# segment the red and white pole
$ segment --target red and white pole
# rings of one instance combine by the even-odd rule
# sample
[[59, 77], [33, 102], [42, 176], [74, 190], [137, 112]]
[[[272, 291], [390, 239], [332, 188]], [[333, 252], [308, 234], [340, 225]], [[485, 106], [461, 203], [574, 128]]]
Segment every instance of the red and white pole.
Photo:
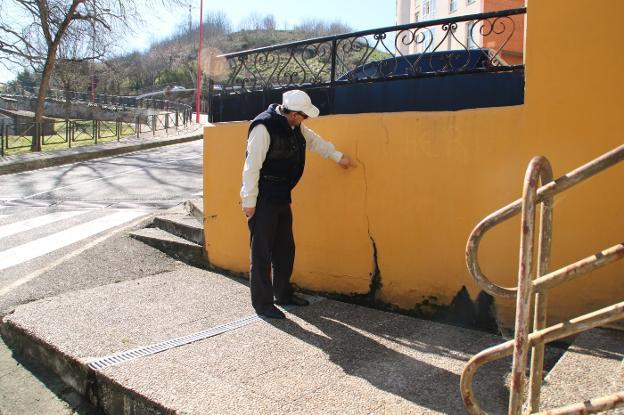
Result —
[[203, 23], [203, 0], [200, 0], [200, 7], [199, 30], [199, 40], [197, 64], [197, 78], [196, 101], [196, 122], [199, 123], [200, 121], [200, 108], [201, 86], [201, 53], [202, 45]]

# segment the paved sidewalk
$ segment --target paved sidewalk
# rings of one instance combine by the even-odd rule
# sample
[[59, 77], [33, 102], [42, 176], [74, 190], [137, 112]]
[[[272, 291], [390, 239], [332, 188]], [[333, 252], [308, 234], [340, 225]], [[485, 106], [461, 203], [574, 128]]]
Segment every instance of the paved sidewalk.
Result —
[[158, 131], [155, 135], [143, 133], [140, 137], [132, 136], [123, 138], [118, 141], [107, 142], [94, 145], [88, 145], [52, 151], [38, 152], [28, 152], [10, 156], [0, 157], [0, 175], [20, 172], [103, 157], [157, 147], [202, 139], [204, 126], [211, 125], [204, 120], [199, 124], [192, 123], [189, 127], [177, 131], [173, 128], [169, 129], [168, 133], [164, 131]]
[[[26, 354], [26, 359], [45, 363], [68, 384], [109, 413], [276, 414], [289, 413], [362, 413], [465, 414], [459, 391], [459, 378], [466, 361], [476, 352], [503, 341], [496, 336], [320, 298], [310, 306], [289, 310], [287, 320], [263, 320], [254, 315], [249, 303], [248, 287], [242, 281], [181, 264], [176, 270], [135, 280], [70, 293], [22, 305], [5, 317], [1, 328], [4, 339], [15, 352]], [[504, 380], [510, 362], [501, 361], [479, 372], [476, 384], [476, 395], [482, 398], [489, 413], [503, 413], [507, 396]], [[211, 334], [222, 333], [157, 353], [140, 356], [146, 347], [198, 333]], [[88, 366], [100, 358], [134, 350], [112, 364], [94, 369]]]

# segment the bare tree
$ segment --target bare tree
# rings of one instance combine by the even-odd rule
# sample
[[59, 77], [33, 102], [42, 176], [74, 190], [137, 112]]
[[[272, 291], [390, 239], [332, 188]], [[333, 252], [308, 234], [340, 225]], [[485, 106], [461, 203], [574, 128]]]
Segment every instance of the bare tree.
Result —
[[263, 17], [257, 12], [252, 12], [245, 18], [241, 22], [239, 26], [240, 30], [247, 30], [252, 31], [257, 30], [261, 30], [262, 28]]
[[275, 30], [277, 26], [275, 18], [273, 15], [268, 15], [263, 18], [262, 23], [262, 29], [265, 30], [269, 31], [273, 31]]
[[294, 29], [314, 36], [324, 36], [351, 32], [352, 30], [349, 26], [338, 21], [331, 22], [329, 23], [325, 21], [317, 19], [306, 19], [299, 24], [295, 25]]
[[[39, 86], [35, 116], [37, 123], [42, 121], [44, 109], [44, 102], [59, 52], [65, 44], [82, 44], [80, 53], [71, 58], [75, 61], [99, 59], [103, 56], [107, 46], [113, 39], [113, 33], [117, 35], [130, 28], [132, 23], [140, 19], [137, 7], [139, 0], [0, 0], [0, 63], [7, 67], [13, 64], [24, 66], [28, 65], [41, 74], [41, 81]], [[33, 140], [33, 150], [40, 151], [40, 139]], [[86, 39], [92, 39], [92, 47], [88, 49]], [[100, 41], [95, 42], [96, 36]]]
[[68, 116], [71, 96], [69, 91], [81, 90], [88, 84], [89, 78], [89, 61], [83, 58], [86, 54], [84, 50], [86, 46], [82, 38], [74, 38], [72, 42], [68, 40], [64, 42], [59, 46], [56, 63], [50, 81], [50, 85], [59, 87], [64, 90], [66, 119]]

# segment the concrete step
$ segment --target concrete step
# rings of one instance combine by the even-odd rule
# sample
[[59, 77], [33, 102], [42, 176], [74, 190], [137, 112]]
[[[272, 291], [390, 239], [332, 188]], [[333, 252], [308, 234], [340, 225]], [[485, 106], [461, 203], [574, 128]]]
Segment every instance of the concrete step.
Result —
[[170, 213], [168, 214], [156, 216], [153, 221], [153, 226], [166, 231], [169, 233], [195, 243], [201, 246], [204, 246], [204, 233], [203, 224], [199, 222], [196, 218], [187, 214], [179, 213]]
[[130, 236], [166, 253], [171, 256], [193, 266], [197, 266], [205, 269], [208, 265], [203, 246], [172, 234], [162, 229], [156, 228], [144, 228], [130, 233]]
[[184, 206], [186, 210], [190, 215], [194, 217], [203, 225], [204, 221], [203, 202], [203, 198], [199, 198], [197, 199], [191, 199], [184, 202]]
[[[498, 336], [329, 300], [318, 301], [309, 306], [287, 310], [287, 320], [263, 320], [255, 316], [249, 300], [249, 288], [237, 280], [191, 267], [184, 267], [172, 272], [68, 294], [22, 305], [4, 319], [0, 329], [7, 344], [26, 359], [42, 362], [105, 413], [273, 414], [373, 414], [394, 413], [417, 414], [465, 414], [459, 388], [460, 375], [469, 358], [480, 351], [505, 341]], [[475, 378], [475, 395], [489, 414], [505, 413], [509, 390], [503, 385], [511, 363], [507, 360], [485, 365]], [[154, 345], [170, 344], [172, 339], [195, 338], [195, 334], [222, 327], [231, 327], [220, 334], [149, 355], [142, 355], [137, 351], [153, 349]], [[93, 366], [102, 357], [125, 354], [129, 359], [115, 360], [108, 366]]]
[[[541, 395], [541, 411], [580, 402], [624, 390], [624, 332], [606, 329], [593, 329], [578, 335], [570, 347], [550, 372], [544, 382]], [[624, 409], [620, 408], [611, 413], [624, 413]]]

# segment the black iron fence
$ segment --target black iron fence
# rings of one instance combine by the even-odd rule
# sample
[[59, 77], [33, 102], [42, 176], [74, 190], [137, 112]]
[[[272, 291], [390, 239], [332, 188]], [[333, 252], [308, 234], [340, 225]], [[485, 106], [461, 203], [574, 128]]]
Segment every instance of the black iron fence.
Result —
[[0, 121], [0, 156], [4, 156], [9, 152], [21, 149], [32, 148], [33, 142], [40, 142], [44, 148], [50, 148], [71, 147], [75, 145], [94, 144], [103, 141], [118, 141], [122, 138], [132, 136], [141, 137], [148, 133], [153, 136], [159, 131], [170, 132], [185, 128], [192, 123], [192, 112], [188, 109], [184, 111], [166, 112], [144, 116], [136, 116], [134, 122], [94, 120], [47, 120], [43, 123], [30, 122], [24, 123], [4, 123]]
[[[495, 87], [500, 88], [506, 81], [523, 82], [523, 44], [525, 7], [497, 12], [484, 13], [369, 30], [296, 42], [223, 55], [216, 58], [210, 69], [221, 74], [222, 81], [212, 81], [209, 98], [211, 121], [227, 121], [237, 119], [250, 119], [263, 104], [274, 102], [284, 90], [296, 88], [309, 90], [318, 103], [322, 114], [353, 112], [369, 112], [366, 107], [353, 111], [340, 103], [350, 101], [349, 93], [363, 89], [351, 88], [356, 85], [393, 81], [406, 82], [452, 75], [458, 76], [488, 74], [492, 76], [471, 77], [479, 81], [473, 87], [479, 89], [478, 83], [496, 81]], [[390, 110], [423, 109], [451, 109], [475, 107], [469, 102], [450, 108], [445, 103], [429, 104], [418, 101], [440, 86], [439, 82], [424, 90], [412, 82], [412, 86], [403, 89], [420, 95], [405, 98], [406, 103], [393, 107], [393, 102], [402, 98], [385, 95]], [[490, 101], [478, 102], [476, 106], [489, 106], [517, 104], [524, 96], [517, 97], [518, 88], [514, 87], [514, 97]], [[378, 93], [359, 95], [360, 99], [379, 97]], [[519, 76], [494, 76], [501, 73], [515, 73]], [[375, 111], [384, 109], [384, 105], [373, 105]], [[337, 91], [347, 95], [338, 98]], [[495, 86], [487, 86], [487, 94]], [[246, 113], [251, 106], [252, 112]]]

